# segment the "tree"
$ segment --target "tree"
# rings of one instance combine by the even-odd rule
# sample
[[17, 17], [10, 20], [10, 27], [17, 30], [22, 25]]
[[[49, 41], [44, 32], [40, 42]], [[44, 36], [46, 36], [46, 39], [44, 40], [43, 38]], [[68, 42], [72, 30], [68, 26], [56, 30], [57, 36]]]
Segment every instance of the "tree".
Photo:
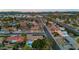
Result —
[[79, 44], [79, 36], [77, 39], [77, 43]]
[[23, 50], [32, 50], [32, 48], [27, 45], [26, 44], [23, 48]]
[[35, 49], [39, 49], [37, 50], [43, 49], [46, 44], [46, 43], [45, 39], [37, 39], [39, 40], [35, 40], [32, 44], [32, 47]]
[[32, 27], [32, 23], [28, 23], [27, 25], [29, 29]]
[[27, 34], [25, 33], [21, 33], [21, 35], [23, 38], [24, 36], [25, 42], [27, 38]]
[[16, 43], [15, 44], [13, 47], [13, 50], [18, 50], [19, 46], [18, 45], [20, 44]]

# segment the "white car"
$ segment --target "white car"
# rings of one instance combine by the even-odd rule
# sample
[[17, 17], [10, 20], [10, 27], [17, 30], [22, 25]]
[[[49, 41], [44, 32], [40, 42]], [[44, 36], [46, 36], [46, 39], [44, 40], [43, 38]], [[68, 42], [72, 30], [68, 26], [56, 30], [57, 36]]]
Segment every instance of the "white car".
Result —
[[63, 33], [63, 36], [69, 36], [67, 32], [65, 31], [61, 32]]

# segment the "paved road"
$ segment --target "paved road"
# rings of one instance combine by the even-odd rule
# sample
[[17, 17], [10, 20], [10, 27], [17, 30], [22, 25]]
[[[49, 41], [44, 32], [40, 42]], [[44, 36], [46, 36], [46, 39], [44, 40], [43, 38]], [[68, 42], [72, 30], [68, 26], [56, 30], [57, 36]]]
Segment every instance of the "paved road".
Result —
[[[78, 49], [79, 47], [77, 43], [74, 38], [73, 38], [68, 35], [69, 36], [63, 36], [68, 43], [76, 49]], [[60, 25], [62, 25], [60, 23], [56, 22], [54, 23], [56, 23]], [[67, 27], [65, 24], [64, 27]]]
[[13, 33], [7, 32], [9, 33], [0, 33], [0, 36], [12, 35], [18, 35], [24, 33], [24, 34], [28, 34], [39, 35], [45, 35], [45, 33], [43, 32], [18, 32], [20, 33], [16, 32], [11, 32]]
[[[55, 38], [48, 28], [43, 22], [42, 19], [40, 19], [42, 24], [43, 24], [44, 28], [44, 30], [46, 34], [49, 38], [54, 40], [57, 45], [60, 49], [65, 49], [65, 48], [61, 46], [58, 42], [58, 40], [57, 42]], [[63, 38], [67, 41], [68, 45], [64, 45], [67, 46], [68, 49], [72, 47], [73, 48], [78, 49], [78, 45], [75, 40], [71, 37], [70, 36], [66, 36]], [[68, 43], [68, 41], [69, 41], [69, 42]], [[68, 48], [68, 46], [69, 46], [69, 47]]]
[[62, 24], [56, 21], [54, 22], [60, 26], [63, 26], [65, 28], [70, 32], [78, 36], [79, 36], [79, 30], [77, 30], [77, 29], [70, 26], [66, 24]]
[[49, 39], [54, 40], [55, 44], [55, 48], [53, 49], [57, 49], [64, 50], [64, 48], [55, 40], [54, 36], [50, 31], [46, 25], [44, 23], [42, 18], [41, 17], [40, 21], [43, 27], [44, 31], [46, 35]]

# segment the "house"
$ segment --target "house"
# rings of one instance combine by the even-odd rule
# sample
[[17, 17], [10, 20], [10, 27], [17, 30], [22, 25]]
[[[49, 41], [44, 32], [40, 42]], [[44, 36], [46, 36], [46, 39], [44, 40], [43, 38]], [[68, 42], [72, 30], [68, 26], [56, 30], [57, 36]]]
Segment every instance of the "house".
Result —
[[6, 40], [13, 43], [18, 42], [23, 42], [25, 40], [24, 37], [20, 36], [11, 36], [10, 38], [9, 36]]

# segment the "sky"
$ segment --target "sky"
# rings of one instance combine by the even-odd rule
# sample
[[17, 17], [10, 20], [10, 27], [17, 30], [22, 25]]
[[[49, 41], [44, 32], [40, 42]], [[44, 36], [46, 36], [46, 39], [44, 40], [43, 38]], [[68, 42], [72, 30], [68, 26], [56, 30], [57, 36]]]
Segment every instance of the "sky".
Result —
[[0, 12], [4, 11], [2, 12], [11, 11], [15, 11], [28, 12], [42, 12], [45, 11], [43, 12], [53, 11], [51, 12], [58, 11], [79, 11], [79, 9], [0, 9]]

